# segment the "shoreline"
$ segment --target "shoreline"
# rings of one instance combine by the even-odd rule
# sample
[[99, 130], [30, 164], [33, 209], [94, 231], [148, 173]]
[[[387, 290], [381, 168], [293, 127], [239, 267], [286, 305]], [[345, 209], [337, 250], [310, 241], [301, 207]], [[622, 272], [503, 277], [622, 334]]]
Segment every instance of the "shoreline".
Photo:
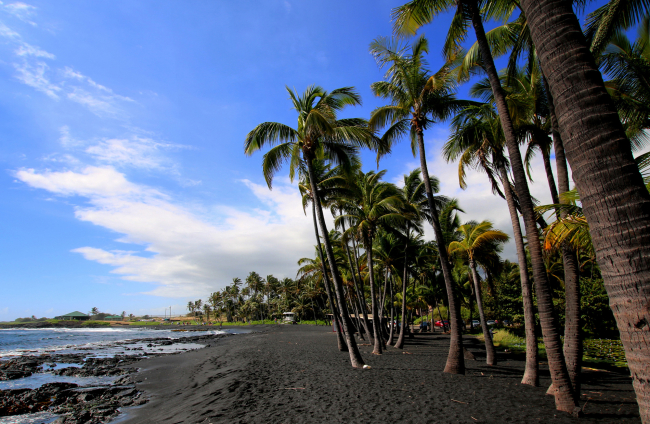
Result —
[[391, 347], [381, 356], [372, 355], [368, 342], [359, 341], [362, 356], [371, 370], [352, 369], [348, 353], [337, 351], [335, 335], [325, 326], [251, 326], [253, 333], [223, 339], [209, 347], [177, 355], [143, 359], [136, 364], [140, 371], [132, 376], [135, 388], [148, 398], [149, 402], [134, 409], [126, 408], [118, 419], [119, 424], [191, 422], [199, 423], [262, 422], [366, 422], [505, 423], [551, 422], [564, 423], [641, 423], [630, 376], [601, 370], [583, 369], [583, 386], [580, 403], [585, 415], [578, 419], [556, 410], [553, 397], [544, 394], [551, 383], [547, 365], [542, 362], [540, 373], [541, 387], [520, 385], [525, 362], [518, 356], [499, 352], [499, 365], [489, 368], [484, 362], [484, 347], [476, 338], [464, 338], [464, 346], [475, 355], [476, 360], [466, 360], [466, 376], [443, 374], [448, 348], [448, 337], [440, 334], [418, 334], [408, 341], [403, 351]]
[[[4, 357], [0, 364], [0, 377], [6, 388], [0, 391], [0, 418], [10, 417], [11, 422], [28, 420], [34, 414], [41, 415], [46, 422], [77, 424], [86, 423], [104, 423], [121, 414], [122, 407], [145, 404], [149, 399], [134, 387], [134, 378], [139, 370], [135, 364], [145, 359], [166, 356], [177, 356], [191, 349], [204, 349], [219, 340], [234, 335], [230, 333], [189, 335], [178, 338], [168, 337], [144, 337], [110, 342], [96, 349], [82, 347], [70, 352], [64, 350]], [[206, 332], [205, 327], [193, 329], [185, 327], [179, 331]], [[31, 416], [20, 418], [24, 413]], [[49, 417], [58, 417], [55, 422]]]

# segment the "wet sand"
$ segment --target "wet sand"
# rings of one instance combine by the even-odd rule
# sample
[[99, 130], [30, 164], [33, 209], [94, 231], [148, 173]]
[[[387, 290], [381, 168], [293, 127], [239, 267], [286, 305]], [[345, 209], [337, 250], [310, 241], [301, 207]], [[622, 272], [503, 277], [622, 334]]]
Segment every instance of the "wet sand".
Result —
[[641, 423], [630, 378], [621, 373], [585, 370], [580, 406], [584, 406], [585, 417], [577, 419], [555, 409], [553, 398], [544, 394], [551, 381], [545, 364], [541, 366], [541, 388], [519, 385], [524, 368], [524, 359], [500, 352], [498, 366], [485, 366], [483, 346], [473, 338], [465, 338], [465, 347], [477, 357], [466, 362], [466, 376], [443, 374], [448, 348], [448, 337], [440, 334], [416, 334], [401, 351], [390, 347], [382, 356], [371, 355], [372, 345], [360, 346], [364, 360], [372, 370], [352, 369], [348, 353], [336, 350], [336, 337], [327, 326], [256, 326], [260, 332], [223, 338], [198, 351], [143, 360], [135, 364], [141, 371], [133, 376], [137, 389], [145, 392], [150, 401], [145, 405], [125, 410], [127, 416], [119, 419], [120, 423], [301, 423], [339, 422], [344, 423], [547, 423]]

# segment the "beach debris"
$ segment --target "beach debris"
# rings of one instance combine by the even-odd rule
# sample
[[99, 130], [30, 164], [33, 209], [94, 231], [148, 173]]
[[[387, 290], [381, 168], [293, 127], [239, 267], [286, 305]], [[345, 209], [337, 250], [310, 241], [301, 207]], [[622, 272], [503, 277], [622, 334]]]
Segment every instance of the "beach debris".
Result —
[[450, 400], [452, 401], [463, 404], [467, 404], [467, 402], [460, 401], [453, 399]]
[[368, 365], [364, 365], [363, 368], [364, 369], [371, 369], [372, 367]]

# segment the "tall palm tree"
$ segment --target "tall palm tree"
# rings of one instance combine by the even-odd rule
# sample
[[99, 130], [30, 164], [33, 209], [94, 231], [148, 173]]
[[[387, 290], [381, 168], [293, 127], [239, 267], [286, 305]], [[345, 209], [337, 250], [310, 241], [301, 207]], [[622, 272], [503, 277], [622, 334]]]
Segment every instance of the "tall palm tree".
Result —
[[[504, 85], [514, 125], [519, 128], [519, 132], [528, 135], [529, 144], [526, 159], [536, 146], [541, 151], [552, 199], [555, 204], [560, 203], [557, 192], [564, 193], [569, 190], [569, 174], [563, 142], [561, 137], [553, 100], [547, 81], [540, 69], [537, 54], [524, 13], [521, 9], [519, 2], [511, 0], [497, 0], [486, 3], [486, 16], [507, 21], [514, 12], [519, 11], [519, 16], [514, 20], [492, 30], [486, 36], [494, 57], [511, 51]], [[563, 351], [569, 376], [575, 393], [580, 393], [580, 375], [583, 352], [581, 330], [579, 269], [576, 253], [566, 244], [561, 249], [564, 274], [565, 300], [565, 325]], [[479, 43], [475, 43], [468, 52], [459, 72], [460, 76], [467, 76], [472, 68], [482, 68]], [[549, 123], [552, 131], [558, 180], [558, 188], [555, 184], [550, 163], [550, 139], [545, 133]], [[513, 107], [513, 103], [525, 106], [534, 113], [531, 115], [531, 123], [522, 122], [521, 117]], [[524, 66], [526, 78], [521, 78], [521, 73], [518, 68], [518, 59], [523, 56], [527, 60]], [[578, 6], [584, 6], [584, 1], [578, 0], [573, 2]], [[540, 122], [539, 115], [540, 110], [547, 115]], [[555, 211], [564, 217], [564, 209], [559, 208]], [[555, 390], [552, 385], [548, 392]], [[520, 131], [523, 126], [528, 131]]]
[[[339, 351], [347, 351], [347, 345], [343, 339], [340, 329], [341, 325], [340, 315], [334, 301], [331, 291], [330, 277], [327, 271], [323, 253], [322, 251], [316, 215], [316, 207], [312, 191], [312, 187], [308, 172], [303, 170], [299, 187], [302, 195], [303, 212], [311, 202], [312, 216], [318, 252], [324, 280], [324, 284], [328, 298], [333, 317], [337, 325], [337, 340]], [[323, 160], [314, 160], [314, 173], [317, 177], [316, 187], [320, 190], [319, 197], [321, 204], [327, 204], [329, 197], [338, 194], [341, 177], [340, 174], [340, 166], [332, 170]]]
[[[514, 126], [508, 108], [505, 91], [503, 91], [486, 36], [478, 0], [413, 0], [405, 5], [395, 9], [393, 15], [396, 19], [394, 27], [395, 32], [403, 35], [412, 34], [422, 25], [430, 22], [439, 13], [454, 7], [456, 11], [446, 40], [445, 51], [450, 56], [455, 55], [461, 42], [465, 39], [469, 22], [473, 26], [479, 47], [481, 60], [493, 91], [501, 125], [508, 150], [510, 162], [527, 235], [532, 239], [537, 239], [537, 229], [534, 210]], [[540, 318], [552, 380], [555, 388], [556, 409], [572, 413], [577, 409], [577, 401], [567, 369], [563, 354], [557, 319], [553, 309], [553, 303], [540, 243], [529, 243], [529, 248], [536, 290]]]
[[479, 223], [470, 222], [459, 227], [458, 231], [462, 236], [461, 241], [452, 241], [449, 246], [450, 254], [457, 253], [467, 258], [472, 275], [481, 325], [485, 340], [487, 357], [486, 361], [488, 365], [496, 365], [497, 362], [496, 353], [485, 317], [476, 263], [477, 258], [484, 252], [486, 247], [493, 247], [499, 243], [504, 243], [509, 240], [509, 236], [501, 231], [492, 229], [493, 225], [490, 221], [483, 221]]
[[[577, 188], [581, 195], [584, 213], [589, 224], [597, 259], [621, 337], [632, 376], [643, 422], [650, 423], [650, 341], [648, 305], [650, 301], [650, 262], [644, 259], [650, 257], [650, 196], [637, 167], [616, 109], [606, 89], [570, 4], [554, 0], [521, 0], [538, 56], [552, 95], [561, 134]], [[580, 85], [573, 85], [571, 81], [580, 81]]]
[[539, 386], [538, 348], [536, 332], [535, 315], [532, 292], [532, 286], [528, 273], [525, 245], [520, 225], [517, 200], [508, 175], [509, 163], [504, 155], [504, 142], [496, 114], [490, 105], [484, 105], [467, 107], [453, 119], [452, 124], [453, 133], [443, 149], [443, 155], [447, 161], [459, 159], [459, 184], [462, 189], [466, 187], [465, 177], [467, 168], [477, 168], [485, 173], [492, 184], [493, 192], [505, 198], [507, 203], [510, 216], [518, 259], [524, 314], [524, 320], [526, 339], [526, 366], [522, 384]]
[[419, 153], [421, 170], [430, 210], [432, 211], [432, 225], [438, 242], [451, 316], [451, 342], [445, 372], [464, 374], [465, 370], [462, 348], [462, 336], [458, 306], [455, 300], [450, 269], [439, 223], [427, 166], [423, 136], [424, 130], [437, 121], [444, 120], [468, 102], [456, 100], [452, 92], [452, 82], [449, 72], [449, 66], [444, 67], [432, 76], [426, 68], [422, 55], [428, 51], [428, 42], [423, 36], [413, 43], [410, 54], [396, 43], [382, 38], [375, 40], [371, 45], [371, 51], [380, 66], [389, 65], [384, 81], [373, 83], [371, 87], [375, 95], [390, 100], [392, 104], [375, 109], [372, 113], [370, 123], [371, 129], [378, 129], [390, 125], [382, 137], [390, 145], [409, 133], [413, 154]]
[[[361, 119], [338, 119], [337, 113], [348, 105], [361, 105], [361, 99], [354, 89], [349, 87], [341, 88], [328, 92], [319, 86], [309, 86], [301, 97], [287, 87], [294, 108], [298, 113], [298, 128], [294, 129], [284, 124], [273, 122], [264, 122], [249, 132], [246, 137], [244, 149], [246, 154], [250, 155], [268, 145], [274, 146], [264, 155], [263, 170], [267, 183], [271, 189], [273, 176], [285, 161], [290, 161], [289, 176], [293, 178], [300, 163], [304, 163], [308, 171], [319, 225], [324, 235], [328, 233], [316, 185], [317, 181], [314, 171], [313, 160], [319, 157], [328, 157], [337, 163], [349, 166], [350, 156], [354, 155], [359, 147], [379, 148], [377, 141], [369, 130], [366, 121]], [[352, 326], [344, 297], [343, 288], [331, 244], [325, 236], [324, 243], [332, 273], [337, 299], [341, 314], [352, 366], [358, 368], [364, 365], [352, 332]]]
[[344, 215], [337, 217], [337, 221], [346, 220], [350, 225], [349, 231], [354, 232], [362, 239], [365, 250], [371, 295], [371, 299], [373, 319], [374, 343], [373, 354], [381, 354], [383, 346], [381, 327], [375, 282], [373, 256], [373, 241], [379, 226], [400, 222], [403, 218], [399, 208], [404, 204], [399, 191], [393, 184], [380, 181], [386, 171], [381, 171], [377, 173], [371, 171], [365, 175], [359, 171], [357, 181], [360, 198], [343, 202]]
[[[431, 222], [432, 218], [427, 196], [425, 183], [421, 178], [421, 169], [414, 169], [409, 175], [404, 175], [402, 193], [404, 200], [404, 210], [406, 217], [404, 224], [398, 231], [403, 232], [405, 237], [402, 285], [402, 298], [406, 298], [406, 292], [408, 280], [408, 257], [409, 247], [413, 231], [420, 234], [423, 232], [422, 221], [426, 220]], [[403, 301], [402, 307], [400, 333], [394, 347], [402, 349], [405, 341], [406, 321], [406, 305]], [[429, 183], [433, 193], [439, 193], [439, 183], [438, 179], [434, 177], [430, 177]], [[434, 200], [438, 207], [448, 200], [444, 197], [435, 195]]]

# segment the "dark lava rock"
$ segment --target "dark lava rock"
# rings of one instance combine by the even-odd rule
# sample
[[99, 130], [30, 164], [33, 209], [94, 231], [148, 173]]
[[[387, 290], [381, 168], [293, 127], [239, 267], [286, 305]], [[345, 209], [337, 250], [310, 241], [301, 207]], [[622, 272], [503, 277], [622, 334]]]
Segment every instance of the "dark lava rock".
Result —
[[60, 404], [66, 401], [68, 396], [65, 393], [71, 389], [79, 386], [72, 383], [47, 383], [37, 389], [30, 389], [0, 390], [0, 416], [16, 415], [36, 412], [48, 409], [50, 406]]
[[12, 380], [29, 376], [41, 369], [41, 365], [38, 361], [28, 357], [24, 357], [22, 358], [12, 359], [8, 361], [0, 362], [0, 380]]
[[75, 384], [69, 383], [48, 383], [35, 390], [29, 389], [23, 389], [0, 391], [0, 416], [17, 415], [48, 410], [53, 413], [65, 415], [65, 419], [58, 422], [71, 424], [108, 422], [111, 418], [119, 414], [118, 407], [144, 403], [148, 400], [141, 397], [141, 393], [132, 386], [79, 387]]

